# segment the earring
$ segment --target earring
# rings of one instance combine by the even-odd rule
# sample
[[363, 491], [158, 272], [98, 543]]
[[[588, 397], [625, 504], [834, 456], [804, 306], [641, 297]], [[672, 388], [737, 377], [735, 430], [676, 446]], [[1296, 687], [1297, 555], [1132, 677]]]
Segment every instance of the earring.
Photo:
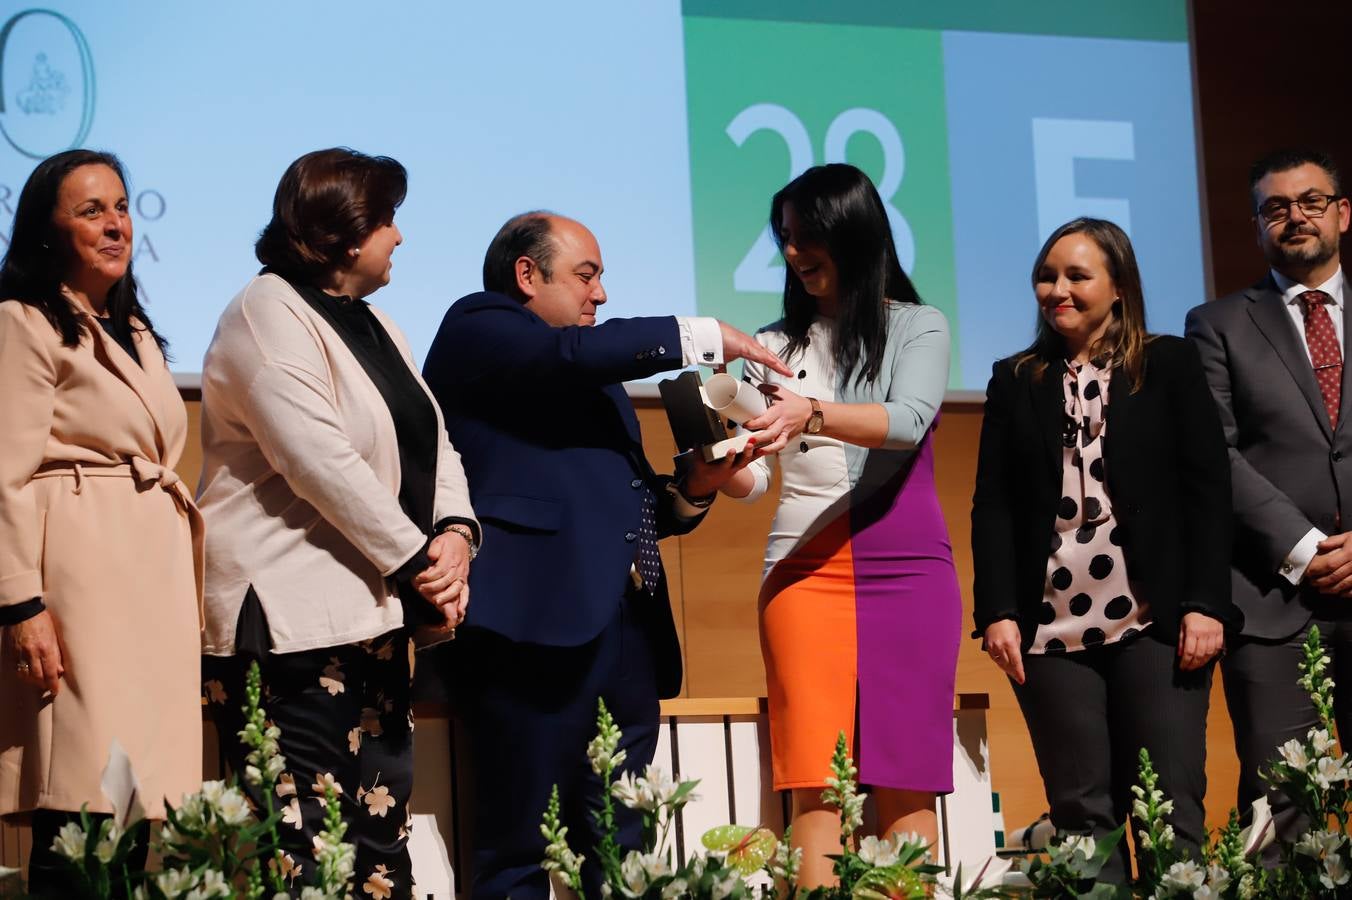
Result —
[[350, 254], [353, 256], [358, 256], [360, 253], [360, 247], [355, 247], [350, 250]]

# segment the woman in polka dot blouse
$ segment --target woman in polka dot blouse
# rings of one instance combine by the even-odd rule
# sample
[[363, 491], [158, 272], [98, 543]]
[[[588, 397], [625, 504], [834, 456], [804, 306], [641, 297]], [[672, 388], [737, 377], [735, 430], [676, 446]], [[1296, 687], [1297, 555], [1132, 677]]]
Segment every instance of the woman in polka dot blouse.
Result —
[[[1223, 646], [1225, 630], [1239, 625], [1229, 590], [1230, 490], [1228, 458], [1221, 425], [1195, 348], [1180, 337], [1147, 334], [1141, 280], [1129, 238], [1117, 225], [1097, 219], [1076, 219], [1053, 232], [1033, 265], [1032, 280], [1039, 311], [1036, 339], [1027, 350], [995, 364], [987, 393], [973, 511], [975, 632], [995, 663], [1009, 676], [1030, 732], [1057, 829], [1105, 837], [1129, 815], [1139, 749], [1147, 747], [1175, 808], [1170, 820], [1182, 846], [1196, 846], [1204, 837], [1205, 729], [1213, 663]], [[1131, 873], [1125, 840], [1100, 877], [1123, 883]]]

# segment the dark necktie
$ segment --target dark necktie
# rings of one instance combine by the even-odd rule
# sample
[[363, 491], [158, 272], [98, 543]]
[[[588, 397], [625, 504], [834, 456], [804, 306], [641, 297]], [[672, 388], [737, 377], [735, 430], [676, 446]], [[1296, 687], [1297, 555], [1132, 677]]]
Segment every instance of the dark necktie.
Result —
[[1339, 413], [1343, 362], [1341, 350], [1327, 306], [1331, 299], [1324, 291], [1312, 290], [1298, 295], [1304, 309], [1305, 335], [1317, 382], [1332, 426], [1336, 427]]
[[651, 593], [655, 591], [662, 572], [661, 560], [657, 542], [656, 519], [656, 499], [651, 489], [645, 485], [643, 492], [643, 498], [638, 543], [639, 548], [636, 563], [637, 569], [643, 581], [643, 587]]

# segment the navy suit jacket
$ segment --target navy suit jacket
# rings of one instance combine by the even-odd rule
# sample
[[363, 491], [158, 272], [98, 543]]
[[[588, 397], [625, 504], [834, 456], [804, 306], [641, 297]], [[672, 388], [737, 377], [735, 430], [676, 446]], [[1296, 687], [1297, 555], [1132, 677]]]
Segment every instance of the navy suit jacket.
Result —
[[[580, 646], [598, 635], [612, 620], [631, 585], [630, 569], [636, 555], [644, 485], [656, 493], [659, 536], [688, 532], [703, 518], [683, 519], [675, 515], [667, 478], [654, 474], [643, 453], [638, 420], [621, 382], [683, 367], [681, 345], [675, 317], [612, 319], [595, 326], [553, 327], [510, 297], [485, 291], [461, 298], [448, 310], [426, 360], [423, 376], [441, 405], [451, 441], [462, 458], [473, 506], [484, 532], [483, 548], [470, 569], [471, 604], [465, 626], [488, 629], [512, 640], [554, 646]], [[675, 696], [681, 684], [680, 651], [663, 576], [650, 606], [660, 696]]]

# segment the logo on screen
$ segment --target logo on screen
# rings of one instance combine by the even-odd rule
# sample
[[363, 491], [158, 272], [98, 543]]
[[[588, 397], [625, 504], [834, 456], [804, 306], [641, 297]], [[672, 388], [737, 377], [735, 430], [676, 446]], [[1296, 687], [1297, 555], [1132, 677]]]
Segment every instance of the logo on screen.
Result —
[[0, 29], [0, 133], [14, 150], [31, 159], [42, 159], [60, 151], [80, 146], [89, 134], [93, 121], [95, 94], [93, 60], [87, 40], [76, 24], [66, 16], [52, 10], [28, 9], [11, 16]]

